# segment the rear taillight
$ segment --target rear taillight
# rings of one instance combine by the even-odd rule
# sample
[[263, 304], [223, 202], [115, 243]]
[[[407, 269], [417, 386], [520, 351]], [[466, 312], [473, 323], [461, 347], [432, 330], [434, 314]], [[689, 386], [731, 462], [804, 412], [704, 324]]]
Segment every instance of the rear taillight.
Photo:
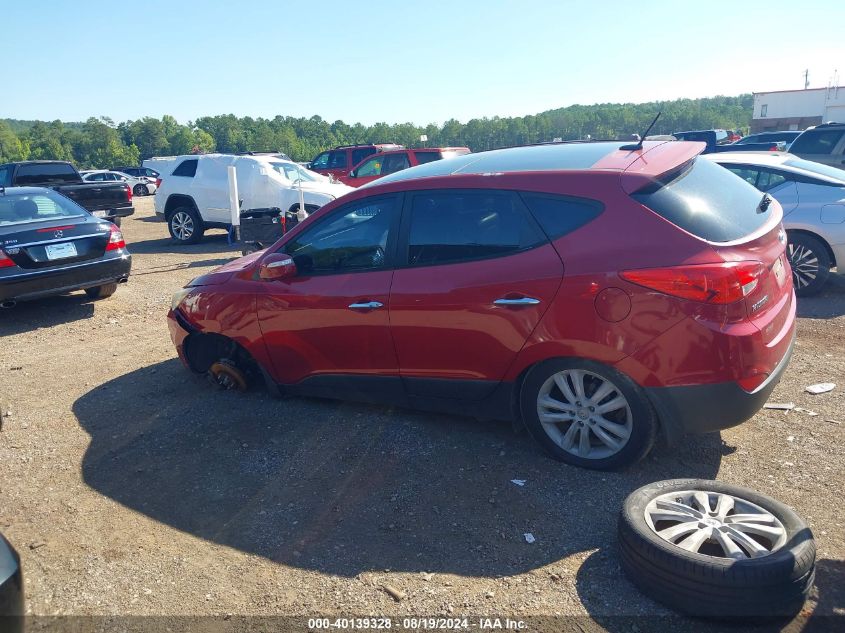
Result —
[[126, 247], [124, 238], [122, 233], [116, 225], [112, 225], [108, 243], [106, 247], [106, 251], [118, 250]]
[[756, 288], [765, 269], [761, 262], [751, 261], [714, 264], [689, 265], [673, 267], [622, 271], [619, 275], [629, 282], [679, 298], [705, 303], [722, 305], [736, 302], [749, 295]]
[[12, 259], [0, 248], [0, 268], [12, 267], [16, 265]]
[[769, 151], [778, 151], [778, 149], [779, 149], [777, 144], [773, 144], [769, 149]]
[[162, 179], [161, 178], [157, 178], [155, 181], [156, 187], [157, 189], [160, 188], [162, 181]]
[[130, 202], [132, 201], [132, 187], [127, 186], [127, 201]]

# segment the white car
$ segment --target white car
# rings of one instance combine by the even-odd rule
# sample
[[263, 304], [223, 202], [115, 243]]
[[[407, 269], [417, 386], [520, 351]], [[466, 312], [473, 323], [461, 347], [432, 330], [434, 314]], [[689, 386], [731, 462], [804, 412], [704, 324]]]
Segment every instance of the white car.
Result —
[[841, 274], [845, 274], [845, 171], [823, 164], [802, 159], [792, 154], [783, 152], [729, 152], [704, 155], [709, 159], [723, 166], [778, 201], [783, 208], [783, 223], [789, 239], [788, 250], [796, 293], [800, 296], [812, 295], [820, 292], [833, 267]]
[[106, 170], [87, 170], [79, 172], [84, 182], [125, 182], [131, 187], [134, 196], [151, 195], [155, 193], [157, 188], [155, 182], [145, 177], [135, 177], [121, 172]]
[[[350, 191], [351, 187], [333, 182], [327, 177], [310, 171], [291, 161], [272, 156], [207, 154], [182, 156], [168, 159], [167, 168], [161, 174], [161, 182], [155, 202], [156, 213], [167, 221], [170, 234], [177, 243], [189, 244], [200, 241], [205, 230], [212, 228], [229, 229], [232, 224], [229, 197], [228, 168], [231, 164], [235, 167], [241, 211], [274, 208], [296, 212], [302, 217]], [[300, 188], [305, 209], [300, 211]], [[156, 167], [165, 165], [162, 160]]]

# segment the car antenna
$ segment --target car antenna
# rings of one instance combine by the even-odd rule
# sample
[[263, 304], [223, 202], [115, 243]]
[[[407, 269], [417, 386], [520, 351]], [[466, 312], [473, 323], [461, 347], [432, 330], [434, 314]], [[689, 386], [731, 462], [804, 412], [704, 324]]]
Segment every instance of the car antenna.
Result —
[[625, 145], [619, 148], [620, 150], [633, 151], [637, 151], [643, 149], [643, 143], [645, 139], [648, 134], [652, 129], [661, 115], [663, 111], [659, 111], [651, 123], [645, 131], [640, 137], [638, 143], [631, 145]]

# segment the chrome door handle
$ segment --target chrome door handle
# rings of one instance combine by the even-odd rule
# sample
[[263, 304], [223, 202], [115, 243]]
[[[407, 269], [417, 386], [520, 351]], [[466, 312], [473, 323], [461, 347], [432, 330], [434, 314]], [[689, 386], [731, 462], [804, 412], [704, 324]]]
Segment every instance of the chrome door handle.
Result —
[[540, 303], [539, 299], [528, 297], [522, 297], [513, 299], [501, 298], [494, 301], [493, 304], [497, 306], [521, 306], [536, 305]]
[[353, 303], [348, 306], [349, 309], [358, 310], [370, 310], [380, 308], [384, 306], [381, 302], [373, 301], [369, 301], [371, 302]]

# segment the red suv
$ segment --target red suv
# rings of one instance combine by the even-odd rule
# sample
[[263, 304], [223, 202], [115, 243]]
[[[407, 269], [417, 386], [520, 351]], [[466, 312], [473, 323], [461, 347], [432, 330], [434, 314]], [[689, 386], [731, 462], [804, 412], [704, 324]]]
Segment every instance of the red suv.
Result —
[[552, 144], [471, 154], [398, 172], [328, 203], [267, 250], [234, 261], [195, 280], [174, 296], [168, 327], [181, 360], [195, 372], [209, 372], [225, 386], [242, 385], [252, 374], [286, 393], [381, 402], [488, 418], [518, 418], [551, 455], [570, 464], [599, 469], [620, 468], [646, 455], [659, 431], [671, 442], [686, 432], [716, 431], [747, 420], [762, 406], [786, 367], [794, 343], [796, 306], [779, 203], [714, 163], [698, 157], [704, 144], [687, 142], [647, 142], [638, 150], [615, 143]]
[[338, 178], [348, 175], [350, 169], [369, 156], [375, 153], [404, 148], [400, 144], [362, 144], [356, 145], [339, 146], [333, 149], [320, 153], [309, 163], [308, 169], [324, 175], [332, 175]]
[[412, 167], [447, 158], [451, 158], [470, 153], [470, 149], [466, 147], [447, 147], [445, 148], [430, 148], [404, 149], [382, 152], [364, 159], [347, 174], [340, 176], [340, 181], [352, 187], [358, 187], [386, 175]]

